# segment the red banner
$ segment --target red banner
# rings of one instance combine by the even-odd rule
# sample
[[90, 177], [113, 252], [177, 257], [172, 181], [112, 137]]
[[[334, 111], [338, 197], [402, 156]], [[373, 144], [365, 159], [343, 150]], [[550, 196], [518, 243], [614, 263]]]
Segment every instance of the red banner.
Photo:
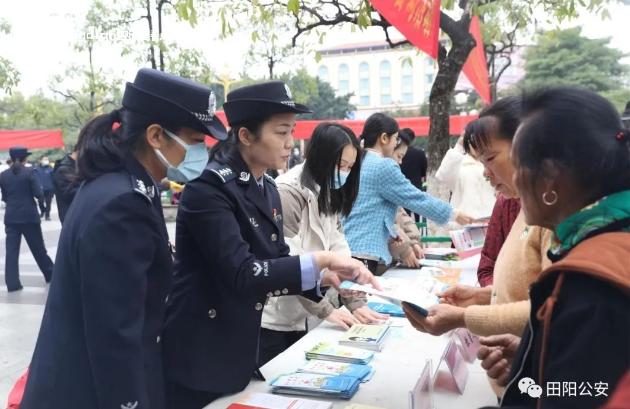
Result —
[[440, 0], [370, 0], [371, 5], [393, 26], [399, 30], [407, 40], [416, 47], [425, 52], [435, 59], [437, 59], [438, 51], [438, 43], [440, 20]]
[[14, 146], [22, 146], [29, 149], [46, 148], [64, 148], [61, 129], [56, 130], [0, 130], [0, 150], [8, 150]]
[[463, 68], [464, 73], [483, 101], [488, 104], [491, 103], [491, 95], [488, 70], [481, 30], [479, 18], [473, 15], [469, 30], [476, 42], [476, 47], [471, 51]]
[[[365, 120], [297, 120], [293, 136], [295, 140], [310, 139], [313, 132], [316, 126], [323, 122], [332, 122], [342, 124], [350, 128], [357, 136], [361, 134]], [[402, 118], [396, 118], [400, 128], [411, 128], [419, 138], [428, 136], [430, 122], [429, 117], [404, 117]], [[478, 117], [475, 115], [450, 115], [449, 128], [451, 135], [460, 135], [467, 124]], [[216, 139], [210, 137], [206, 137], [206, 144], [211, 147], [217, 143]], [[222, 119], [225, 117], [223, 111], [218, 111], [217, 116]]]

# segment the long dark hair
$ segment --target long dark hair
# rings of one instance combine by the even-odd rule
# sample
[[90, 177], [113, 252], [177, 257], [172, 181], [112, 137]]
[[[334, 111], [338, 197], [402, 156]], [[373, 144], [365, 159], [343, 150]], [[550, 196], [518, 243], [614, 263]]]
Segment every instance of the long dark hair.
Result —
[[530, 170], [531, 184], [545, 172], [544, 161], [550, 161], [555, 165], [567, 170], [593, 202], [606, 195], [630, 189], [630, 131], [624, 128], [617, 110], [609, 101], [592, 91], [573, 87], [553, 87], [539, 90], [526, 95], [523, 100], [524, 118], [514, 150], [519, 166]]
[[[320, 214], [328, 215], [341, 214], [345, 217], [349, 215], [358, 194], [361, 162], [361, 150], [358, 140], [351, 129], [343, 125], [327, 122], [323, 122], [316, 127], [306, 150], [304, 167], [302, 172], [300, 181], [302, 185], [314, 192], [319, 188], [318, 203]], [[343, 149], [350, 144], [357, 150], [357, 159], [352, 167], [345, 183], [341, 189], [334, 189], [335, 181], [339, 176], [338, 169], [340, 165]]]
[[375, 113], [366, 119], [360, 139], [364, 140], [364, 147], [369, 148], [373, 147], [377, 142], [379, 137], [384, 133], [391, 137], [393, 135], [399, 131], [399, 125], [395, 119], [383, 113]]
[[[153, 124], [158, 124], [176, 133], [179, 129], [156, 119], [122, 108], [94, 118], [85, 125], [80, 132], [79, 137], [80, 144], [77, 151], [78, 158], [77, 163], [79, 178], [83, 180], [92, 180], [103, 174], [121, 169], [124, 165], [125, 158], [131, 153], [140, 151], [148, 148], [145, 138], [142, 137], [149, 126]], [[120, 124], [116, 128], [115, 124]]]
[[478, 154], [488, 147], [490, 143], [490, 138], [492, 134], [501, 139], [512, 142], [522, 116], [522, 98], [517, 96], [510, 96], [498, 100], [483, 110], [480, 114], [478, 119], [468, 124], [465, 129], [463, 142], [465, 151], [470, 154], [473, 148]]

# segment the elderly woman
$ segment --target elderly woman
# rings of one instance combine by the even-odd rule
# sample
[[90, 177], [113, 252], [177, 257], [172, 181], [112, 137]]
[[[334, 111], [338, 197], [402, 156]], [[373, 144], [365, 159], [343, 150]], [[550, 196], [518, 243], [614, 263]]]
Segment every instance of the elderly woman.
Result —
[[[494, 360], [502, 370], [491, 369], [492, 375], [502, 376], [506, 370], [510, 354], [517, 356], [511, 366], [510, 381], [502, 402], [501, 408], [599, 408], [618, 384], [630, 364], [630, 267], [627, 262], [630, 257], [630, 131], [623, 128], [619, 115], [609, 102], [593, 92], [574, 88], [561, 87], [539, 91], [524, 99], [524, 119], [514, 140], [512, 159], [516, 168], [515, 181], [527, 223], [555, 230], [555, 241], [549, 254], [554, 264], [543, 272], [530, 289], [531, 311], [529, 323], [518, 348], [502, 348], [494, 351]], [[531, 378], [544, 392], [538, 400], [519, 390], [522, 378]], [[550, 385], [576, 384], [577, 393], [556, 393]]]

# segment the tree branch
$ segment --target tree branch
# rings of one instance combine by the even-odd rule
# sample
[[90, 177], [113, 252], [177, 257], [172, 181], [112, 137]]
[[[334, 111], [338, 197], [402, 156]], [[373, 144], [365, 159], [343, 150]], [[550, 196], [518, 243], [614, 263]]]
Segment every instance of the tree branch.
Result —
[[89, 113], [91, 111], [85, 107], [85, 105], [81, 103], [79, 99], [73, 95], [69, 93], [65, 93], [59, 90], [55, 89], [51, 87], [51, 91], [60, 95], [61, 95], [67, 99], [70, 99], [76, 102], [79, 107], [84, 111]]

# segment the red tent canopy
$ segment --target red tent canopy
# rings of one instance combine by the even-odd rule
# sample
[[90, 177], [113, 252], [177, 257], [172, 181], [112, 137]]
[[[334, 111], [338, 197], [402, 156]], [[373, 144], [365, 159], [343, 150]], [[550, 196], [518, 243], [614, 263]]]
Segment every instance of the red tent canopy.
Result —
[[[428, 136], [430, 122], [428, 117], [405, 117], [403, 118], [396, 118], [400, 128], [410, 128], [420, 137], [424, 137]], [[310, 139], [315, 127], [326, 120], [297, 120], [296, 127], [294, 133], [294, 138], [298, 140], [303, 139]], [[462, 133], [467, 124], [478, 117], [474, 115], [466, 116], [451, 116], [449, 127], [451, 135], [458, 135]], [[365, 120], [329, 120], [329, 121], [342, 124], [351, 128], [358, 137], [361, 134]], [[227, 126], [227, 122], [223, 110], [216, 113], [223, 123]], [[209, 146], [216, 144], [216, 140], [208, 137], [206, 141]]]
[[8, 150], [14, 146], [23, 146], [30, 149], [45, 148], [63, 148], [64, 146], [62, 136], [62, 132], [59, 128], [55, 130], [0, 130], [0, 150]]

